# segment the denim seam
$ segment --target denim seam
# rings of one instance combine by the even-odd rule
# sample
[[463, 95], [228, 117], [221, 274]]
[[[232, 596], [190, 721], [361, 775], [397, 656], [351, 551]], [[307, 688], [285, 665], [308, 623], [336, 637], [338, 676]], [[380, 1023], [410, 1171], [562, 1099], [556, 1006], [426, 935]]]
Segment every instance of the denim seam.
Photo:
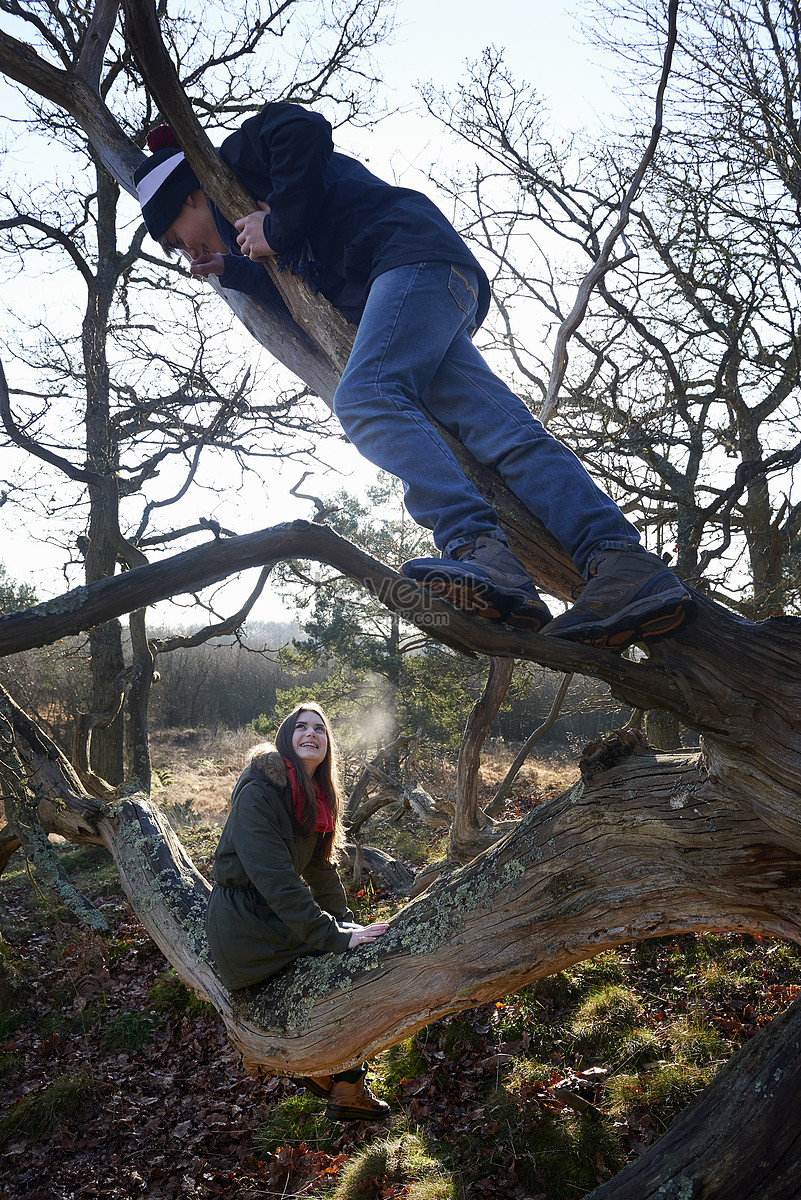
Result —
[[[451, 264], [448, 285], [448, 289], [449, 293], [459, 309], [465, 314], [469, 321], [474, 316], [478, 302], [478, 294], [476, 288], [471, 284], [467, 278], [455, 265]], [[465, 307], [460, 301], [455, 291], [451, 285], [451, 282], [454, 276], [462, 282], [466, 291], [471, 295], [472, 301], [469, 307]]]

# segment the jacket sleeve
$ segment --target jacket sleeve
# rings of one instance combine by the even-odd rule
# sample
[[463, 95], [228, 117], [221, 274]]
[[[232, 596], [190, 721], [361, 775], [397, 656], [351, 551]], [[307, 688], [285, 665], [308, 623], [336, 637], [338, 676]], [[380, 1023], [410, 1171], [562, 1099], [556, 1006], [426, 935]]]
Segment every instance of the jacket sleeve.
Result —
[[357, 918], [348, 906], [346, 894], [336, 867], [332, 864], [312, 859], [302, 874], [316, 902], [322, 910], [331, 914], [339, 921], [357, 922]]
[[248, 878], [274, 914], [283, 922], [298, 945], [307, 944], [321, 951], [343, 953], [348, 948], [349, 934], [339, 929], [333, 915], [323, 911], [296, 870], [279, 821], [281, 798], [274, 789], [263, 789], [256, 785], [246, 785], [237, 798], [232, 816], [234, 820], [233, 837], [235, 851]]
[[324, 175], [334, 149], [330, 124], [325, 118], [298, 105], [280, 102], [266, 105], [260, 114], [244, 123], [238, 140], [230, 139], [234, 144], [225, 156], [233, 170], [247, 180], [261, 173], [267, 183], [264, 197], [271, 209], [264, 219], [264, 234], [269, 245], [279, 255], [284, 254], [313, 229], [322, 210], [326, 196]]

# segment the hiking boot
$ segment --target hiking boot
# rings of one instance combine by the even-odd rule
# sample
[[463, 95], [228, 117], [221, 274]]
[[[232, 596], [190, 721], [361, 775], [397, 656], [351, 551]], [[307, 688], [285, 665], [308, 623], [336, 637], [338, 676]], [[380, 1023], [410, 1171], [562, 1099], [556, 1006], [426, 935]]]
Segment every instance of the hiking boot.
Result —
[[591, 560], [589, 581], [583, 586], [573, 607], [552, 621], [544, 631], [547, 636], [561, 638], [618, 652], [637, 642], [656, 642], [674, 633], [695, 616], [696, 608], [690, 592], [658, 556], [644, 551], [601, 550]]
[[330, 1096], [333, 1084], [333, 1080], [331, 1075], [316, 1077], [291, 1077], [293, 1083], [304, 1088], [319, 1097], [326, 1099]]
[[424, 558], [410, 560], [402, 565], [402, 573], [427, 587], [433, 594], [465, 612], [531, 632], [536, 632], [551, 620], [551, 613], [539, 595], [525, 567], [499, 539], [486, 535], [479, 535], [457, 550], [451, 558]]
[[334, 1080], [325, 1114], [328, 1119], [339, 1121], [382, 1121], [390, 1116], [390, 1106], [375, 1096], [363, 1076], [357, 1081]]

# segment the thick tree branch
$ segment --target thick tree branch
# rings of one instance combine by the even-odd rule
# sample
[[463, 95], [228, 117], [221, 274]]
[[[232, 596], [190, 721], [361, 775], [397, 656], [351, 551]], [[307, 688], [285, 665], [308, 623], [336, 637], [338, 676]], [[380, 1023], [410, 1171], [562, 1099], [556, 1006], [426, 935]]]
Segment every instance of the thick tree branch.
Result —
[[88, 137], [97, 156], [109, 172], [131, 192], [133, 172], [142, 159], [142, 152], [135, 147], [92, 86], [76, 74], [54, 67], [39, 56], [33, 48], [0, 30], [0, 70], [9, 77], [73, 116]]
[[[685, 724], [693, 720], [687, 713], [688, 695], [661, 665], [637, 664], [591, 648], [525, 634], [468, 616], [433, 598], [427, 591], [361, 551], [328, 528], [301, 520], [251, 534], [216, 541], [75, 590], [27, 610], [0, 618], [0, 656], [42, 645], [184, 592], [191, 592], [243, 570], [291, 558], [310, 558], [332, 566], [367, 587], [389, 609], [422, 628], [433, 637], [467, 654], [482, 653], [531, 659], [560, 671], [576, 670], [601, 678], [640, 701], [639, 707], [678, 708]], [[730, 619], [723, 609], [714, 608], [715, 619]]]
[[641, 1157], [591, 1195], [594, 1200], [797, 1200], [801, 1135], [797, 1121], [787, 1116], [796, 1111], [801, 1083], [801, 1000], [797, 999], [785, 1013], [776, 1017], [726, 1063], [711, 1085], [677, 1118], [660, 1140]]
[[[753, 708], [754, 679], [764, 674], [763, 655], [768, 654], [773, 664], [772, 686], [778, 702], [786, 695], [790, 708], [775, 721], [777, 738], [790, 737], [794, 701], [792, 665], [801, 633], [801, 621], [791, 618], [752, 624], [699, 596], [697, 621], [651, 652], [648, 662], [636, 663], [601, 651], [537, 635], [521, 633], [468, 616], [431, 597], [427, 591], [378, 562], [324, 526], [298, 521], [236, 538], [223, 539], [73, 591], [23, 612], [0, 617], [0, 655], [42, 645], [183, 592], [191, 592], [245, 569], [289, 558], [310, 558], [332, 566], [367, 587], [386, 606], [442, 642], [464, 652], [528, 659], [562, 672], [575, 671], [605, 680], [619, 697], [634, 708], [661, 708], [674, 713], [684, 724], [741, 746], [744, 754], [754, 747]], [[788, 780], [788, 792], [775, 793], [788, 805], [792, 788]], [[778, 774], [790, 766], [789, 760], [778, 763]]]
[[463, 861], [474, 856], [477, 838], [482, 823], [479, 817], [478, 800], [478, 776], [481, 752], [492, 724], [506, 696], [514, 672], [514, 659], [492, 656], [489, 661], [489, 669], [484, 689], [469, 715], [459, 753], [457, 768], [455, 810], [448, 847], [448, 857]]
[[76, 75], [82, 79], [99, 95], [104, 57], [114, 29], [119, 9], [119, 0], [94, 0], [94, 7], [76, 66]]
[[102, 915], [71, 883], [47, 836], [47, 832], [40, 821], [35, 800], [29, 792], [21, 762], [15, 747], [12, 727], [5, 714], [0, 714], [0, 787], [10, 831], [18, 839], [37, 882], [49, 892], [56, 896], [90, 928], [97, 931], [106, 930], [108, 925]]

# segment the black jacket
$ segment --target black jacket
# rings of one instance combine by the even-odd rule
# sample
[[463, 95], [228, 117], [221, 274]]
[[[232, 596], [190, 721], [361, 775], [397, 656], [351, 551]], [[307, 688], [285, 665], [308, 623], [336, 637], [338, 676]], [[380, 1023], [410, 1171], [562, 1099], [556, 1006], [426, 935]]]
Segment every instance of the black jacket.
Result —
[[[285, 102], [270, 103], [225, 140], [220, 149], [221, 156], [258, 200], [263, 199], [271, 206], [263, 221], [266, 241], [277, 252], [279, 265], [300, 271], [347, 318], [357, 324], [373, 281], [378, 275], [396, 267], [421, 262], [448, 262], [473, 268], [479, 276], [479, 305], [475, 324], [481, 324], [489, 307], [489, 285], [485, 274], [469, 249], [437, 207], [420, 192], [393, 186], [375, 177], [358, 161], [334, 150], [330, 124], [319, 114]], [[257, 297], [269, 307], [284, 306], [264, 267], [240, 256], [235, 230], [209, 201], [220, 235], [231, 250], [221, 284]]]

